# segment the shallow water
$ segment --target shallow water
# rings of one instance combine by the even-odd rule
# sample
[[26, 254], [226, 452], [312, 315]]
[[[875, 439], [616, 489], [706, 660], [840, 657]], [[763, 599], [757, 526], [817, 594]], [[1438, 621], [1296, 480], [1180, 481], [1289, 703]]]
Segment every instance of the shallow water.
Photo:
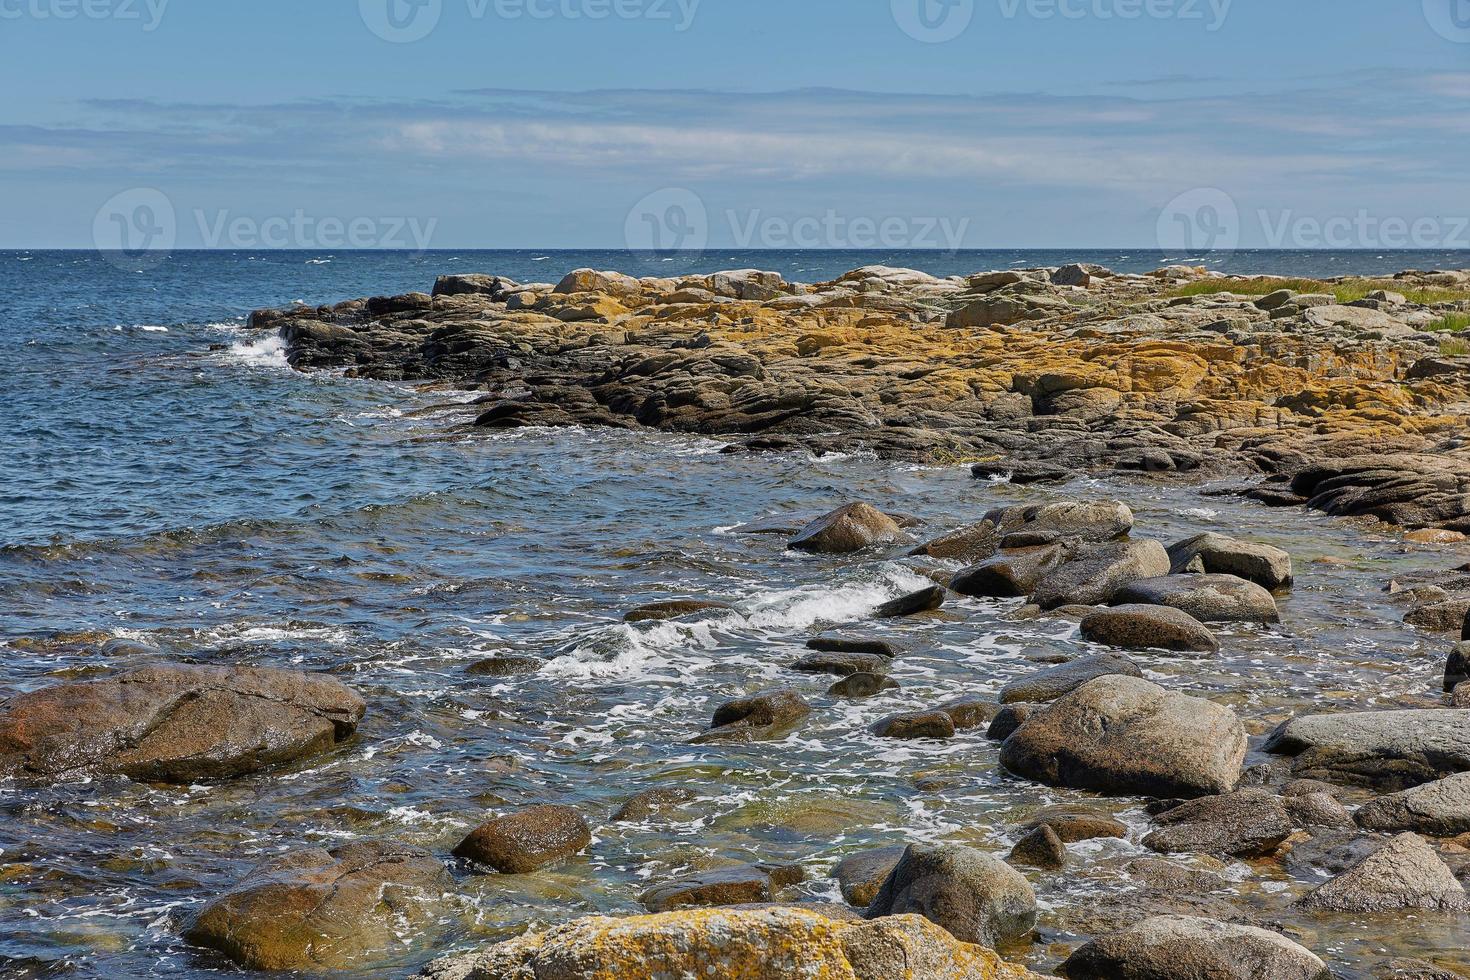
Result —
[[[881, 715], [994, 691], [1044, 660], [1086, 651], [1070, 622], [1014, 619], [1019, 602], [950, 601], [939, 616], [863, 627], [890, 634], [910, 651], [893, 668], [904, 689], [857, 703], [825, 698], [830, 681], [788, 671], [807, 637], [830, 625], [862, 622], [877, 603], [928, 583], [913, 562], [789, 554], [780, 536], [744, 534], [737, 525], [771, 515], [815, 513], [856, 498], [921, 518], [920, 536], [974, 520], [989, 507], [1056, 496], [1119, 497], [1135, 507], [1138, 533], [1169, 541], [1206, 529], [1248, 534], [1291, 550], [1299, 573], [1280, 628], [1222, 630], [1223, 653], [1210, 659], [1139, 656], [1150, 678], [1233, 705], [1254, 734], [1305, 708], [1382, 707], [1434, 697], [1448, 641], [1405, 628], [1382, 586], [1397, 573], [1461, 565], [1470, 554], [1405, 546], [1398, 538], [1326, 518], [1154, 482], [1081, 480], [1055, 491], [973, 481], [964, 468], [922, 468], [859, 457], [721, 455], [719, 442], [645, 433], [531, 430], [490, 436], [460, 432], [466, 395], [290, 372], [275, 341], [238, 331], [239, 312], [313, 285], [277, 256], [269, 290], [226, 264], [197, 267], [189, 291], [149, 278], [24, 273], [27, 289], [53, 282], [49, 307], [31, 294], [3, 320], [11, 352], [0, 392], [11, 414], [0, 572], [0, 695], [161, 659], [327, 670], [361, 691], [371, 707], [357, 737], [325, 759], [225, 784], [172, 788], [105, 780], [39, 789], [0, 785], [0, 976], [191, 976], [234, 968], [181, 942], [179, 922], [264, 857], [306, 844], [385, 836], [445, 852], [488, 814], [539, 801], [574, 803], [595, 826], [587, 856], [530, 877], [477, 876], [458, 866], [460, 891], [432, 942], [406, 943], [398, 960], [357, 976], [399, 976], [439, 951], [591, 912], [635, 913], [643, 886], [681, 871], [726, 861], [802, 860], [811, 875], [796, 895], [836, 897], [823, 870], [845, 852], [907, 840], [961, 840], [1004, 854], [1018, 821], [1039, 804], [1088, 799], [1006, 777], [997, 766], [998, 746], [971, 732], [943, 744], [885, 742], [865, 731]], [[1288, 927], [1350, 977], [1381, 951], [1421, 955], [1465, 946], [1466, 920], [1443, 917], [1299, 920], [1284, 909], [1308, 884], [1269, 862], [1229, 869], [1240, 904]], [[1034, 876], [1048, 913], [1031, 962], [1052, 966], [1075, 915], [1123, 885], [1120, 865], [1146, 853], [1135, 842], [1079, 844], [1067, 876]], [[818, 710], [796, 734], [776, 744], [689, 746], [720, 700], [773, 685], [798, 686]], [[443, 262], [380, 269], [374, 256], [308, 300], [427, 286]], [[624, 609], [671, 595], [725, 599], [739, 610], [689, 623], [621, 624]], [[629, 795], [658, 785], [692, 788], [698, 800], [648, 824], [609, 824], [605, 818]], [[539, 675], [498, 679], [467, 676], [465, 666], [501, 652], [550, 658]], [[1142, 829], [1143, 812], [1126, 801], [1102, 803]]]

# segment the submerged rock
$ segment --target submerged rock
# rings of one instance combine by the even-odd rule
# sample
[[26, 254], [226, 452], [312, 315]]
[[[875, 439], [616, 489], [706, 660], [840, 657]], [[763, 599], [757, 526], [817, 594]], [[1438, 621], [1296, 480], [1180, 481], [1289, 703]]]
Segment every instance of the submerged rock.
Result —
[[1090, 613], [1080, 623], [1081, 636], [1089, 641], [1123, 649], [1136, 650], [1158, 649], [1179, 652], [1215, 653], [1219, 648], [1218, 640], [1209, 629], [1188, 613], [1170, 606], [1126, 604]]
[[888, 676], [871, 673], [855, 673], [836, 682], [827, 690], [828, 696], [857, 699], [871, 697], [883, 691], [900, 689], [900, 684]]
[[1123, 586], [1110, 598], [1113, 605], [1148, 604], [1172, 607], [1181, 610], [1201, 622], [1250, 622], [1271, 623], [1280, 622], [1280, 613], [1273, 596], [1260, 586], [1232, 575], [1204, 574], [1186, 574], [1140, 579]]
[[1303, 909], [1350, 912], [1378, 912], [1413, 909], [1447, 912], [1470, 912], [1470, 899], [1456, 877], [1424, 839], [1413, 833], [1404, 833], [1396, 837], [1357, 864], [1308, 893], [1296, 904]]
[[1149, 918], [1116, 933], [1090, 941], [1072, 954], [1060, 969], [1069, 980], [1268, 980], [1331, 980], [1332, 973], [1318, 956], [1282, 935], [1262, 929], [1191, 916], [1165, 915]]
[[867, 654], [880, 656], [892, 659], [897, 657], [903, 652], [895, 643], [875, 637], [846, 634], [823, 634], [807, 640], [806, 648], [817, 652]]
[[1385, 790], [1400, 790], [1470, 770], [1470, 712], [1457, 709], [1409, 709], [1300, 716], [1280, 725], [1262, 747], [1267, 752], [1294, 756], [1293, 773], [1303, 777]]
[[1002, 745], [1001, 763], [1010, 772], [1048, 784], [1102, 792], [1173, 797], [1194, 797], [1233, 791], [1238, 781], [1246, 747], [1245, 733], [1238, 718], [1229, 709], [1205, 700], [1170, 692], [1139, 678], [1111, 675], [1093, 680], [1057, 701], [1034, 712]]
[[472, 860], [505, 874], [526, 874], [580, 852], [591, 842], [590, 828], [577, 810], [568, 806], [548, 804], [527, 808], [492, 820], [478, 827], [454, 848], [454, 856]]
[[366, 710], [358, 694], [330, 677], [285, 670], [243, 667], [149, 666], [100, 681], [63, 684], [20, 695], [0, 703], [0, 778], [53, 779], [92, 773], [121, 774], [137, 780], [181, 783], [236, 777], [324, 752], [352, 735]]
[[1008, 857], [1009, 861], [1048, 870], [1061, 869], [1066, 864], [1067, 853], [1063, 841], [1050, 826], [1042, 824], [1029, 832], [1014, 845]]
[[952, 718], [946, 712], [936, 710], [909, 712], [887, 716], [874, 724], [871, 729], [874, 734], [884, 738], [905, 739], [918, 739], [922, 738], [945, 739], [953, 737], [956, 732], [956, 727]]
[[935, 611], [943, 605], [947, 593], [943, 587], [934, 586], [885, 602], [875, 609], [874, 616], [881, 618], [898, 618]]
[[674, 807], [691, 802], [696, 798], [696, 794], [689, 790], [680, 788], [655, 788], [640, 793], [624, 802], [612, 815], [612, 822], [634, 822], [646, 820], [659, 810]]
[[729, 741], [748, 741], [784, 737], [810, 714], [811, 709], [795, 689], [781, 688], [727, 701], [716, 709], [710, 729], [695, 737], [694, 742]]
[[639, 606], [627, 612], [624, 616], [624, 621], [631, 623], [649, 621], [659, 621], [673, 619], [693, 613], [709, 611], [731, 611], [735, 608], [727, 603], [709, 600], [689, 599], [677, 599], [654, 602]]
[[864, 908], [869, 906], [888, 877], [907, 849], [907, 845], [898, 845], [853, 853], [846, 856], [838, 863], [833, 872], [833, 877], [838, 881], [844, 900], [855, 907]]
[[218, 950], [249, 970], [360, 971], [400, 949], [407, 933], [431, 930], [439, 914], [435, 903], [454, 890], [454, 882], [438, 859], [416, 848], [384, 842], [358, 842], [327, 850], [316, 848], [294, 851], [272, 859], [249, 873], [242, 882], [208, 903], [187, 927], [184, 938], [192, 944]]
[[842, 554], [855, 552], [879, 545], [893, 545], [907, 542], [911, 540], [895, 520], [870, 505], [863, 503], [853, 503], [840, 508], [806, 526], [787, 545], [794, 550], [823, 554]]
[[794, 664], [792, 669], [803, 673], [832, 674], [842, 677], [863, 673], [882, 675], [886, 673], [890, 662], [888, 658], [873, 654], [827, 653], [816, 652], [803, 657]]
[[681, 908], [727, 906], [773, 902], [780, 889], [802, 882], [805, 876], [801, 868], [795, 865], [751, 864], [690, 874], [658, 884], [644, 892], [640, 900], [651, 912], [665, 912]]
[[1097, 677], [1112, 675], [1141, 677], [1142, 673], [1138, 665], [1128, 658], [1120, 655], [1105, 654], [1079, 658], [1011, 681], [1002, 687], [998, 697], [1002, 704], [1021, 703], [1041, 704], [1054, 701]]
[[1029, 933], [1034, 924], [1037, 907], [1033, 889], [1024, 877], [1001, 861], [972, 848], [957, 844], [931, 845], [910, 844], [882, 886], [868, 910], [868, 919], [912, 913], [923, 915], [962, 941], [992, 947], [1004, 940], [1014, 939]]

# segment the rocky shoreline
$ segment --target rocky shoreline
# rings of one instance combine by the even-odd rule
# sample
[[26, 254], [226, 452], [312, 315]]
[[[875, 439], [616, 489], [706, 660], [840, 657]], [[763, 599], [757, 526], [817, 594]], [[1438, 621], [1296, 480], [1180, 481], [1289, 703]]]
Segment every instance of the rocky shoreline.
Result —
[[1273, 505], [1307, 505], [1335, 515], [1365, 516], [1411, 529], [1470, 533], [1470, 348], [1453, 334], [1468, 324], [1470, 272], [1404, 272], [1386, 279], [1284, 280], [1267, 276], [1227, 277], [1182, 265], [1133, 276], [1086, 264], [939, 278], [911, 270], [871, 266], [819, 284], [789, 283], [776, 273], [747, 270], [678, 278], [635, 278], [618, 273], [578, 269], [556, 283], [523, 284], [490, 274], [441, 276], [432, 292], [255, 312], [251, 328], [281, 331], [292, 366], [393, 381], [440, 381], [480, 391], [471, 425], [487, 429], [576, 425], [644, 428], [721, 437], [733, 451], [804, 448], [818, 453], [870, 451], [888, 457], [975, 464], [977, 476], [1007, 475], [1016, 481], [1060, 481], [1084, 471], [1242, 479], [1240, 490]]

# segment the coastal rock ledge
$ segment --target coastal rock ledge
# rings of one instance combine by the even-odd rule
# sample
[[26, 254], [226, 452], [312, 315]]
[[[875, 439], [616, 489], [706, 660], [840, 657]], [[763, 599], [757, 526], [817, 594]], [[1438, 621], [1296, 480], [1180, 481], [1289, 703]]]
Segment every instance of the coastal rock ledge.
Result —
[[1139, 276], [1096, 269], [1080, 277], [1049, 267], [945, 278], [873, 265], [822, 283], [802, 285], [756, 269], [659, 279], [579, 269], [557, 283], [520, 283], [489, 275], [449, 275], [427, 292], [256, 312], [250, 326], [279, 332], [294, 368], [345, 370], [351, 377], [451, 383], [483, 393], [464, 407], [466, 423], [485, 428], [584, 425], [655, 429], [725, 438], [733, 450], [804, 449], [976, 464], [976, 475], [1052, 480], [1092, 470], [1266, 478], [1249, 492], [1268, 504], [1306, 504], [1333, 514], [1370, 516], [1405, 527], [1470, 532], [1470, 362], [1463, 339], [1449, 333], [1470, 309], [1470, 272], [1406, 272], [1382, 280], [1338, 279], [1317, 282], [1219, 274], [1178, 266]]

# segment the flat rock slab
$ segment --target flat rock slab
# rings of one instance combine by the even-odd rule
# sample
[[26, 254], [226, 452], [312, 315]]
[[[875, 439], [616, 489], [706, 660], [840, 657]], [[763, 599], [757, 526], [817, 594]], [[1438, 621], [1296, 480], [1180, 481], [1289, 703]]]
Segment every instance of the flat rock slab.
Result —
[[1300, 716], [1280, 725], [1263, 745], [1266, 752], [1295, 756], [1292, 769], [1298, 776], [1344, 784], [1366, 786], [1380, 791], [1405, 789], [1470, 770], [1470, 712], [1458, 709], [1412, 709]]
[[1209, 701], [1167, 691], [1145, 680], [1111, 674], [1091, 681], [1052, 704], [1035, 710], [1002, 745], [1001, 764], [1012, 773], [1049, 784], [1109, 793], [1184, 798], [1229, 792], [1236, 787], [1247, 742], [1241, 722], [1231, 710]]
[[1201, 574], [1197, 575], [1170, 575], [1133, 581], [1117, 590], [1110, 600], [1111, 605], [1148, 604], [1166, 606], [1182, 610], [1200, 622], [1247, 622], [1272, 623], [1280, 621], [1280, 613], [1273, 596], [1261, 586], [1232, 575]]
[[1093, 940], [1076, 951], [1061, 967], [1068, 980], [1267, 980], [1331, 980], [1332, 974], [1323, 961], [1307, 949], [1281, 935], [1262, 929], [1191, 916], [1168, 915], [1151, 917], [1117, 933]]
[[244, 967], [255, 970], [336, 971], [360, 970], [401, 950], [405, 933], [431, 930], [439, 917], [438, 901], [456, 888], [440, 860], [417, 848], [385, 842], [359, 842], [328, 850], [314, 848], [290, 852], [257, 867], [239, 884], [207, 904], [188, 927], [184, 936], [189, 943], [220, 951]]
[[1188, 613], [1168, 606], [1136, 604], [1126, 604], [1090, 613], [1080, 623], [1081, 636], [1091, 642], [1128, 650], [1165, 650], [1176, 652], [1213, 653], [1219, 650], [1218, 640], [1208, 628]]
[[0, 704], [0, 778], [57, 779], [96, 773], [124, 775], [137, 780], [180, 783], [236, 777], [323, 752], [352, 735], [366, 710], [362, 697], [339, 682], [326, 676], [266, 668], [185, 666], [149, 666], [99, 681], [64, 684], [17, 696]]
[[772, 902], [781, 888], [799, 883], [805, 877], [801, 867], [792, 865], [752, 864], [695, 873], [657, 884], [643, 893], [641, 903], [652, 912], [665, 912], [681, 908], [729, 906]]

